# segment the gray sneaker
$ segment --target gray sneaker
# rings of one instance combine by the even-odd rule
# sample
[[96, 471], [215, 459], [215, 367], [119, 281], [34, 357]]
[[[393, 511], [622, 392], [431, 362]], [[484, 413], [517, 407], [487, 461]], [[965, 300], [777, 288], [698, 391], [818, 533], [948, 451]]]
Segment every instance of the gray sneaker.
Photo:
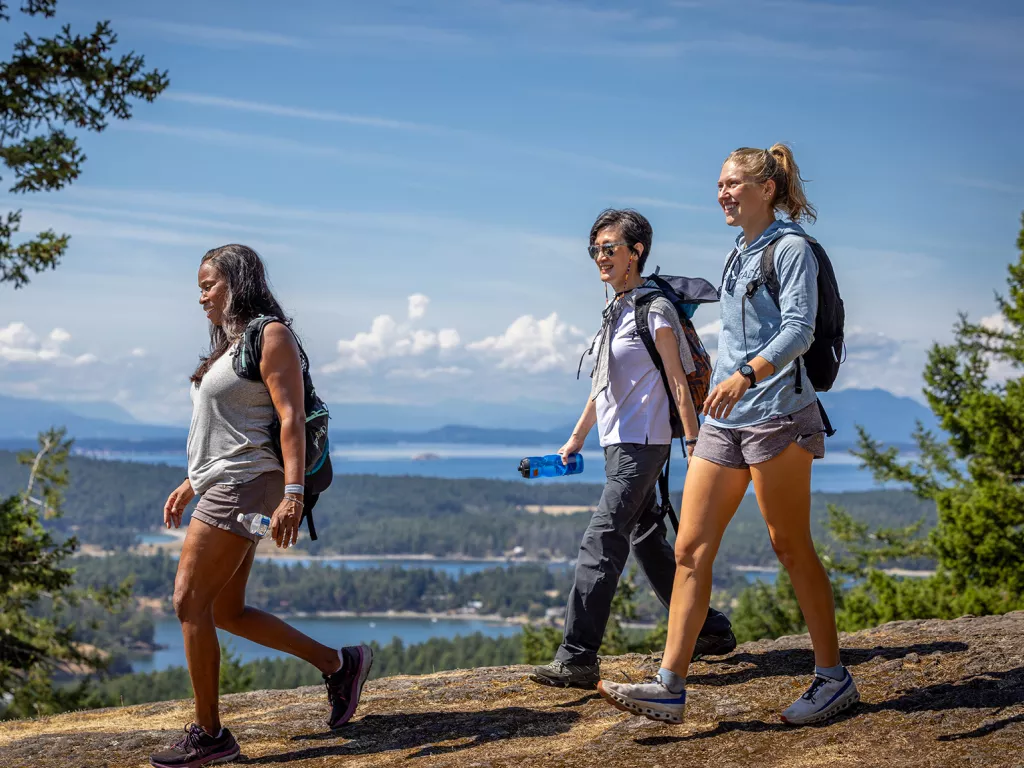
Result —
[[600, 676], [599, 664], [587, 665], [578, 665], [566, 664], [558, 660], [554, 660], [548, 664], [534, 667], [529, 679], [541, 684], [557, 687], [573, 687], [591, 689], [595, 687]]
[[816, 675], [808, 690], [795, 702], [781, 714], [781, 721], [791, 725], [805, 725], [824, 721], [856, 704], [860, 699], [858, 690], [850, 673], [846, 671], [844, 679], [837, 681], [827, 677]]
[[652, 682], [635, 684], [618, 683], [602, 680], [597, 685], [597, 689], [603, 698], [619, 710], [646, 717], [652, 720], [677, 724], [682, 722], [685, 707], [686, 695], [685, 690], [677, 693], [671, 691], [663, 684], [659, 674]]

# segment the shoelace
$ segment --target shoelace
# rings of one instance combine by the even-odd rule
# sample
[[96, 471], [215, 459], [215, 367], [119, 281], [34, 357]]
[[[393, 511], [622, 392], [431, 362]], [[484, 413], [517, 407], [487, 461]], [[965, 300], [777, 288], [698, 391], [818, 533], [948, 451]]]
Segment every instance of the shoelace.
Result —
[[327, 689], [328, 701], [333, 708], [338, 703], [345, 701], [345, 698], [339, 684], [339, 686], [332, 685], [331, 678], [334, 674], [324, 681]]
[[814, 697], [819, 689], [831, 681], [827, 678], [816, 675], [811, 685], [805, 694], [804, 693], [802, 698], [813, 702]]
[[175, 745], [176, 748], [182, 749], [191, 748], [197, 751], [200, 747], [200, 742], [205, 732], [198, 725], [193, 723], [185, 728], [185, 736], [180, 739]]

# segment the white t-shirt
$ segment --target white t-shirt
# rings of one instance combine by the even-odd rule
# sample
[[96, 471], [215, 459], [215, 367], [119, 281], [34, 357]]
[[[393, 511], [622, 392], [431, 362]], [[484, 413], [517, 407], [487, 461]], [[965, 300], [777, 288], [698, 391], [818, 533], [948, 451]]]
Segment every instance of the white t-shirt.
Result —
[[[595, 401], [598, 428], [601, 447], [622, 443], [653, 444], [666, 445], [672, 442], [672, 428], [669, 420], [668, 395], [661, 377], [636, 329], [633, 297], [626, 297], [627, 304], [620, 315], [612, 335], [609, 364], [609, 385], [599, 393]], [[672, 327], [662, 314], [652, 309], [647, 317], [652, 336], [656, 336], [658, 329]], [[691, 355], [689, 360], [683, 359], [684, 371], [692, 372], [695, 368]]]

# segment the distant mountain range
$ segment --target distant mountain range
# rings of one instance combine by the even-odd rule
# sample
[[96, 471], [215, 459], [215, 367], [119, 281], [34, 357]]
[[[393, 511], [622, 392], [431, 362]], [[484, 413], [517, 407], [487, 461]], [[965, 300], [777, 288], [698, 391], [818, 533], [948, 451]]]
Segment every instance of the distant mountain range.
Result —
[[108, 402], [61, 402], [0, 396], [0, 440], [11, 441], [26, 439], [34, 440], [38, 433], [53, 426], [67, 427], [69, 435], [78, 438], [132, 440], [154, 440], [185, 439], [188, 430], [180, 427], [144, 424], [139, 422], [125, 410], [116, 404]]
[[[448, 403], [431, 407], [373, 404], [337, 404], [332, 407], [331, 438], [333, 444], [477, 444], [530, 446], [551, 445], [553, 450], [566, 439], [578, 414], [573, 407], [554, 404], [521, 402], [512, 404]], [[38, 432], [55, 425], [64, 426], [82, 448], [162, 452], [182, 450], [188, 431], [183, 427], [141, 424], [117, 404], [103, 402], [67, 403], [0, 396], [0, 447], [21, 447], [33, 441]], [[854, 389], [822, 394], [821, 399], [838, 434], [828, 442], [831, 447], [851, 446], [856, 442], [856, 424], [862, 424], [875, 439], [890, 444], [908, 446], [917, 420], [930, 429], [938, 428], [933, 414], [917, 401], [878, 389], [862, 390]], [[587, 446], [597, 445], [596, 436], [592, 434]], [[501, 424], [518, 424], [518, 428], [505, 428]]]

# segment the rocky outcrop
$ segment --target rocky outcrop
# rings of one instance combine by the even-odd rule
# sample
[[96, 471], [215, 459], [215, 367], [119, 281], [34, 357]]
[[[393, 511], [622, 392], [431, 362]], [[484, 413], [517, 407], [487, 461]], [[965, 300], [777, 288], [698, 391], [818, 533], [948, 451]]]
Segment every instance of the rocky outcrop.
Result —
[[[607, 706], [594, 692], [539, 687], [528, 681], [526, 667], [491, 668], [377, 680], [368, 686], [357, 719], [335, 734], [324, 730], [325, 696], [319, 687], [224, 696], [223, 717], [239, 739], [248, 765], [315, 766], [594, 766], [598, 768], [870, 766], [927, 768], [1024, 766], [1024, 611], [997, 617], [893, 623], [842, 637], [843, 655], [860, 685], [862, 704], [832, 724], [794, 729], [779, 722], [777, 713], [804, 690], [813, 662], [806, 635], [746, 644], [724, 659], [693, 665], [690, 676], [690, 701], [684, 725], [670, 726], [627, 715]], [[37, 720], [6, 723], [0, 733], [0, 766], [43, 768], [116, 768], [146, 765], [149, 752], [168, 744], [191, 715], [190, 701], [74, 713]], [[610, 679], [640, 679], [658, 666], [652, 657], [633, 655], [604, 660], [604, 675]]]

